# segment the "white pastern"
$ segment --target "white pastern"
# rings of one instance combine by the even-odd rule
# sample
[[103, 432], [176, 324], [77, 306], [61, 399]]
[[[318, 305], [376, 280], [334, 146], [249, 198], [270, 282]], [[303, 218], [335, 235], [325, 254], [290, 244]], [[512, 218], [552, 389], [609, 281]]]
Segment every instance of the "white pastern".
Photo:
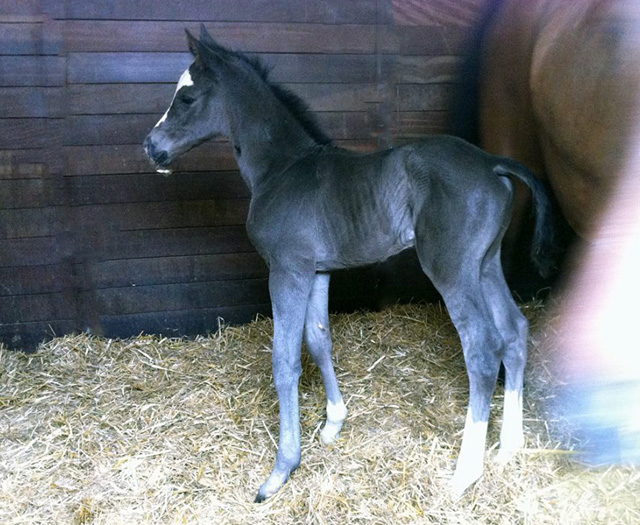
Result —
[[348, 412], [343, 400], [341, 400], [337, 403], [328, 402], [326, 410], [327, 414], [327, 420], [321, 432], [321, 441], [325, 444], [331, 444], [337, 439], [340, 431], [346, 418]]
[[481, 421], [474, 422], [470, 410], [468, 410], [465, 425], [463, 436], [463, 440], [454, 475], [451, 481], [451, 487], [454, 497], [459, 498], [469, 486], [482, 476], [484, 453], [486, 441], [486, 436], [488, 423]]
[[[173, 103], [178, 92], [181, 88], [191, 86], [194, 84], [188, 68], [183, 73], [180, 78], [175, 91], [174, 96], [168, 108], [170, 108]], [[154, 127], [160, 126], [166, 119], [168, 115], [169, 109], [168, 109]]]
[[499, 462], [504, 463], [508, 461], [516, 452], [524, 446], [523, 421], [523, 409], [522, 396], [520, 392], [515, 389], [510, 391], [505, 391], [504, 398], [504, 405], [503, 422], [500, 437], [500, 449], [497, 458]]

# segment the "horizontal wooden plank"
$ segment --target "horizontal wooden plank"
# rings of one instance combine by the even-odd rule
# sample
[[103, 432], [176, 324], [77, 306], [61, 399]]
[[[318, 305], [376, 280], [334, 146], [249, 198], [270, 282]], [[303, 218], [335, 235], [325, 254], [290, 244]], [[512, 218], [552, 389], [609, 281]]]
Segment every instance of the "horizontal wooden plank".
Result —
[[398, 86], [398, 110], [402, 112], [405, 111], [448, 111], [450, 107], [450, 101], [453, 93], [454, 85], [450, 84], [404, 84]]
[[[177, 82], [180, 75], [192, 62], [192, 56], [187, 53], [71, 53], [68, 57], [68, 82], [73, 83], [140, 83]], [[384, 78], [390, 77], [394, 64], [393, 57], [383, 56], [378, 68], [375, 55], [345, 55], [301, 54], [281, 53], [283, 54], [263, 54], [264, 62], [273, 68], [271, 77], [275, 82], [306, 83], [318, 81], [336, 83], [363, 83], [376, 81], [378, 75]]]
[[55, 264], [59, 262], [64, 254], [61, 246], [55, 237], [35, 237], [33, 238], [22, 238], [0, 239], [0, 267], [32, 266], [39, 265]]
[[24, 267], [6, 267], [0, 268], [0, 296], [47, 294], [61, 292], [66, 278], [64, 274], [66, 271], [66, 267], [59, 264], [47, 265]]
[[175, 176], [164, 177], [157, 174], [121, 175], [92, 175], [67, 178], [67, 190], [70, 204], [77, 205], [142, 202], [147, 201], [181, 201], [214, 198], [250, 198], [249, 190], [237, 171], [223, 172], [180, 173]]
[[228, 253], [254, 252], [254, 248], [248, 238], [244, 225], [232, 225], [232, 226], [143, 230], [124, 231], [116, 233], [105, 238], [102, 255], [104, 259], [126, 259]]
[[[175, 89], [175, 83], [161, 84], [92, 84], [70, 85], [67, 92], [69, 113], [73, 115], [126, 114], [140, 114], [149, 113], [159, 116], [165, 112], [173, 96]], [[304, 84], [283, 84], [308, 103], [312, 111], [366, 111], [371, 109], [373, 105], [383, 101], [383, 95], [375, 84], [334, 84], [320, 82]]]
[[[65, 162], [64, 171], [68, 176], [85, 175], [126, 174], [155, 173], [141, 146], [135, 145], [75, 146], [65, 146], [63, 153]], [[175, 176], [179, 176], [179, 172], [195, 172], [230, 171], [238, 169], [231, 147], [227, 142], [208, 142], [188, 152], [178, 159], [173, 167]], [[337, 145], [357, 151], [375, 151], [379, 146], [376, 138], [371, 139], [341, 140], [336, 141]]]
[[5, 180], [0, 183], [0, 210], [24, 208], [40, 208], [48, 206], [59, 206], [63, 204], [64, 200], [61, 188], [55, 188], [51, 180], [46, 178], [26, 178], [28, 179]]
[[97, 308], [101, 315], [120, 315], [151, 312], [165, 312], [170, 311], [259, 304], [270, 302], [266, 278], [245, 280], [232, 280], [201, 283], [188, 283], [105, 289], [97, 290], [96, 295], [98, 303]]
[[24, 295], [8, 296], [0, 296], [0, 325], [7, 324], [66, 319], [72, 319], [75, 314], [75, 308], [73, 303], [65, 294], [59, 293], [52, 293], [50, 294]]
[[19, 179], [41, 178], [60, 172], [63, 164], [63, 159], [59, 148], [53, 147], [42, 149], [22, 149], [0, 150], [0, 181], [4, 180]]
[[[67, 118], [65, 138], [66, 144], [71, 146], [96, 145], [137, 145], [142, 143], [143, 139], [155, 123], [157, 116], [139, 115], [103, 115], [101, 116], [79, 116]], [[415, 134], [417, 130], [416, 122], [420, 121], [427, 124], [431, 132], [443, 132], [442, 115], [449, 107], [450, 85], [431, 85], [431, 87], [411, 87], [401, 86], [397, 88], [403, 93], [409, 93], [410, 98], [393, 105], [405, 108], [417, 108], [428, 113], [421, 115], [405, 115], [393, 112], [393, 133], [403, 135], [410, 133]], [[375, 137], [384, 132], [384, 124], [379, 115], [373, 112], [320, 112], [316, 114], [322, 129], [334, 140], [359, 139]], [[438, 119], [435, 128], [431, 123]], [[411, 129], [405, 129], [408, 124]]]
[[0, 119], [7, 118], [25, 117], [30, 118], [54, 118], [63, 116], [63, 88], [33, 87], [20, 87], [18, 88], [0, 88], [0, 100], [2, 100], [0, 107]]
[[42, 237], [54, 235], [60, 227], [61, 215], [62, 211], [61, 207], [46, 207], [42, 208], [6, 209], [0, 211], [0, 239], [14, 239], [36, 237]]
[[98, 223], [110, 233], [114, 230], [133, 230], [206, 227], [211, 226], [218, 226], [241, 225], [245, 223], [249, 204], [248, 199], [212, 199], [197, 201], [177, 201], [137, 203], [108, 204], [77, 206], [72, 209], [73, 219], [77, 225], [92, 225]]
[[434, 25], [425, 27], [417, 26], [400, 26], [395, 28], [395, 45], [397, 52], [400, 56], [415, 55], [435, 56], [452, 55], [460, 55], [466, 52], [465, 46], [470, 35], [470, 28], [464, 27], [438, 26]]
[[[115, 174], [122, 173], [134, 174], [143, 173], [156, 173], [145, 154], [140, 143], [136, 145], [77, 146], [68, 146], [64, 147], [65, 173], [69, 175]], [[185, 154], [177, 160], [174, 167], [175, 171], [229, 171], [238, 169], [230, 144], [223, 142], [208, 142]]]
[[209, 333], [216, 333], [221, 323], [228, 325], [249, 323], [259, 315], [270, 315], [271, 311], [270, 303], [259, 304], [165, 312], [159, 313], [148, 313], [124, 315], [101, 316], [100, 320], [105, 337], [120, 338], [135, 337], [141, 333], [159, 335], [171, 337], [203, 335]]
[[443, 25], [470, 26], [478, 22], [481, 14], [490, 0], [391, 0], [394, 21], [398, 25], [404, 26], [409, 25]]
[[1, 16], [0, 19], [0, 55], [56, 55], [62, 52], [62, 36], [61, 27], [59, 23], [49, 21], [48, 23], [3, 23]]
[[172, 2], [158, 2], [154, 0], [139, 0], [135, 2], [120, 2], [88, 3], [84, 0], [68, 0], [66, 15], [70, 19], [125, 20], [171, 20], [214, 21], [289, 22], [306, 22], [330, 24], [376, 24], [376, 0], [297, 0], [289, 0], [285, 2], [274, 2], [270, 0], [258, 0], [250, 2], [239, 2], [235, 0], [216, 0], [214, 8], [209, 0], [192, 0], [180, 3]]
[[399, 112], [394, 114], [393, 128], [394, 138], [403, 139], [410, 138], [418, 141], [427, 135], [436, 134], [443, 134], [449, 132], [449, 113], [446, 111], [425, 111], [421, 112]]
[[104, 261], [91, 264], [90, 272], [93, 277], [92, 283], [97, 289], [133, 286], [141, 286], [165, 284], [190, 283], [265, 278], [268, 272], [265, 264], [261, 257], [255, 252], [183, 256]]
[[[309, 53], [370, 54], [376, 52], [376, 32], [382, 33], [378, 38], [378, 49], [381, 45], [387, 50], [392, 51], [394, 42], [384, 26], [378, 28], [373, 25], [342, 25], [291, 23], [216, 22], [207, 24], [207, 28], [217, 41], [228, 47], [246, 52], [291, 53]], [[183, 52], [187, 50], [185, 29], [199, 35], [199, 22], [130, 21], [96, 20], [70, 20], [65, 25], [65, 44], [67, 52]]]
[[74, 320], [49, 320], [42, 322], [0, 324], [0, 342], [5, 344], [8, 348], [28, 352], [32, 352], [36, 351], [39, 344], [52, 339], [57, 336], [62, 336], [74, 332], [77, 328]]
[[44, 148], [51, 147], [57, 140], [60, 136], [63, 128], [63, 119], [19, 118], [11, 119], [0, 119], [0, 148], [7, 149], [19, 149]]
[[[162, 115], [124, 115], [72, 116], [65, 120], [64, 144], [68, 146], [99, 145], [121, 145], [131, 144], [140, 145]], [[346, 139], [358, 139], [376, 136], [379, 131], [380, 123], [375, 113], [371, 112], [322, 112], [316, 114], [320, 126], [330, 138], [335, 140]], [[16, 127], [19, 131], [23, 131], [22, 127]], [[34, 137], [33, 142], [37, 143]]]
[[46, 20], [48, 18], [63, 18], [65, 7], [65, 0], [0, 0], [0, 21], [24, 23]]
[[58, 56], [0, 56], [0, 87], [43, 86], [62, 86], [65, 81], [65, 58]]
[[457, 78], [461, 57], [451, 56], [399, 56], [396, 64], [395, 81], [400, 84], [449, 84], [457, 82]]

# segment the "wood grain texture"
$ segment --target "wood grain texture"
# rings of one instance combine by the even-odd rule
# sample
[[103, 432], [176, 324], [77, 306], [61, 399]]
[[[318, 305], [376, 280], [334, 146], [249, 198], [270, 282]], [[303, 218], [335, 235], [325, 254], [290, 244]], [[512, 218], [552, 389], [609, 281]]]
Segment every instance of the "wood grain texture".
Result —
[[278, 2], [271, 0], [256, 0], [240, 2], [236, 0], [216, 0], [215, 5], [209, 0], [192, 0], [188, 2], [158, 2], [154, 0], [141, 0], [130, 2], [120, 0], [111, 2], [88, 3], [84, 0], [67, 0], [67, 15], [68, 19], [131, 20], [150, 20], [219, 21], [252, 22], [310, 22], [322, 24], [376, 23], [376, 0], [289, 0]]
[[58, 56], [0, 56], [0, 87], [62, 86], [65, 81], [65, 58]]
[[[370, 54], [375, 45], [376, 29], [375, 25], [332, 25], [312, 23], [276, 23], [217, 22], [206, 24], [208, 30], [218, 42], [231, 48], [253, 53], [309, 53], [332, 54]], [[65, 41], [67, 52], [184, 52], [186, 48], [185, 28], [197, 36], [200, 30], [200, 21], [193, 22], [78, 20], [68, 22], [65, 26]], [[393, 45], [390, 40], [386, 45]]]
[[391, 0], [394, 20], [397, 25], [417, 25], [421, 26], [438, 25], [463, 26], [471, 26], [478, 21], [481, 13], [487, 4], [489, 0]]

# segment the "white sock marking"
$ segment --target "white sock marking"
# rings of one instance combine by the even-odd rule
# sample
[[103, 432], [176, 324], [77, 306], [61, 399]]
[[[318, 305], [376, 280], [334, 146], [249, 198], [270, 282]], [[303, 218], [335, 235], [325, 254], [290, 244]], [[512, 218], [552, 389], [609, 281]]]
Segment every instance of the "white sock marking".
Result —
[[337, 403], [333, 403], [329, 401], [326, 408], [327, 416], [327, 420], [334, 422], [342, 422], [346, 417], [347, 413], [347, 409], [342, 399]]
[[470, 410], [468, 410], [465, 425], [463, 436], [463, 440], [454, 475], [451, 484], [454, 495], [458, 498], [473, 483], [482, 475], [485, 445], [488, 422], [484, 421], [480, 421], [474, 422]]
[[516, 390], [506, 390], [504, 394], [504, 403], [503, 422], [500, 437], [500, 451], [498, 456], [498, 460], [503, 462], [507, 460], [519, 449], [524, 445], [523, 424], [523, 417], [522, 412], [523, 410], [521, 394]]
[[336, 440], [346, 418], [348, 412], [343, 400], [341, 400], [337, 403], [328, 402], [326, 410], [327, 414], [327, 420], [321, 432], [321, 439], [323, 443], [328, 444], [332, 443]]

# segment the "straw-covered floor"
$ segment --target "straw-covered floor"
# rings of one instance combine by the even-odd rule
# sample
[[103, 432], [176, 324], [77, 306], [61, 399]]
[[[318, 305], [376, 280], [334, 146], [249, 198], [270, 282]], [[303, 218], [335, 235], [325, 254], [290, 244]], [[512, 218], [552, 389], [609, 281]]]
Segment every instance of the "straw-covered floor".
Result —
[[450, 498], [447, 488], [460, 442], [467, 398], [467, 381], [459, 341], [445, 311], [440, 306], [395, 306], [382, 312], [332, 316], [336, 368], [350, 413], [340, 439], [332, 446], [321, 445], [318, 433], [324, 418], [325, 402], [319, 372], [305, 355], [301, 388], [303, 463], [286, 487], [264, 504], [252, 504], [256, 491], [271, 469], [276, 447], [278, 412], [270, 365], [271, 320], [264, 318], [243, 327], [225, 327], [214, 335], [193, 340], [141, 337], [120, 341], [81, 336], [57, 338], [30, 355], [0, 349], [0, 524], [142, 524], [385, 523], [579, 524], [640, 522], [640, 469], [584, 470], [549, 435], [542, 408], [555, 389], [539, 341], [544, 330], [544, 308], [531, 302], [522, 307], [532, 324], [525, 406], [527, 449], [504, 468], [494, 463], [501, 416], [501, 387], [495, 395], [485, 476], [457, 503]]

